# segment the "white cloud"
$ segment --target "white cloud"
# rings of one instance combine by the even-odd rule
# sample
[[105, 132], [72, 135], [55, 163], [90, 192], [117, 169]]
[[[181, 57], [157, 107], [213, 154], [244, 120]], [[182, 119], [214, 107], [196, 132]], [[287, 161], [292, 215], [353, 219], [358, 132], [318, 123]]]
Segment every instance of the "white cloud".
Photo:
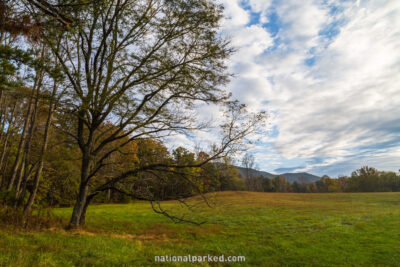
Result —
[[240, 4], [240, 1], [234, 0], [219, 0], [218, 2], [224, 5], [224, 14], [226, 18], [223, 22], [223, 25], [225, 29], [232, 29], [236, 27], [241, 27], [249, 23], [250, 21], [250, 16], [249, 11], [244, 10]]
[[[320, 175], [327, 173], [332, 175], [345, 174], [363, 165], [371, 165], [379, 168], [397, 170], [400, 166], [396, 166], [400, 159], [400, 1], [394, 0], [379, 1], [293, 0], [281, 1], [259, 0], [218, 0], [224, 5], [226, 18], [223, 23], [223, 34], [230, 36], [237, 52], [228, 63], [231, 72], [236, 74], [228, 88], [234, 97], [247, 104], [251, 111], [268, 110], [271, 114], [271, 134], [262, 138], [261, 143], [253, 148], [260, 169], [273, 172], [277, 168], [290, 168], [297, 167], [297, 171], [310, 171]], [[217, 131], [195, 133], [197, 137], [177, 136], [170, 138], [171, 147], [184, 146], [191, 149], [199, 142], [205, 147], [217, 139]], [[218, 106], [200, 106], [197, 111], [200, 120], [213, 122], [216, 127], [221, 121], [221, 113]], [[264, 25], [268, 22], [276, 24], [277, 32], [273, 33]], [[268, 21], [274, 11], [279, 21]], [[254, 19], [254, 13], [259, 14], [259, 19]]]
[[295, 0], [289, 0], [283, 1], [276, 8], [277, 13], [282, 23], [282, 28], [280, 32], [280, 37], [290, 42], [290, 49], [296, 49], [305, 50], [315, 45], [318, 38], [318, 34], [324, 24], [328, 23], [330, 19], [327, 15], [328, 11], [326, 6], [319, 5], [320, 1], [305, 0], [301, 1]]
[[[232, 18], [226, 22], [225, 30], [233, 39], [233, 44], [240, 48], [237, 55], [231, 59], [231, 69], [238, 74], [229, 87], [235, 96], [255, 109], [268, 109], [277, 112], [278, 116], [274, 120], [279, 132], [276, 138], [272, 138], [277, 152], [284, 158], [322, 158], [327, 160], [317, 163], [309, 163], [306, 170], [312, 170], [339, 163], [352, 157], [356, 160], [355, 164], [362, 163], [362, 154], [367, 155], [365, 150], [372, 146], [377, 155], [392, 143], [396, 149], [400, 145], [399, 128], [393, 125], [400, 122], [400, 11], [400, 1], [349, 1], [345, 2], [329, 1], [291, 1], [278, 1], [273, 7], [279, 17], [280, 28], [278, 33], [274, 38], [259, 24], [248, 26], [250, 14], [235, 1], [225, 1], [227, 14]], [[269, 1], [247, 1], [254, 12], [269, 13], [271, 5]], [[400, 156], [397, 149], [396, 153], [380, 154], [376, 161], [379, 166], [383, 156], [388, 161]], [[320, 33], [334, 26], [339, 32], [334, 38]], [[305, 60], [315, 56], [314, 66], [306, 66]], [[331, 5], [337, 5], [337, 13], [330, 12]], [[368, 154], [372, 163], [374, 154]], [[261, 161], [260, 166], [269, 166]], [[266, 100], [270, 103], [265, 105]]]

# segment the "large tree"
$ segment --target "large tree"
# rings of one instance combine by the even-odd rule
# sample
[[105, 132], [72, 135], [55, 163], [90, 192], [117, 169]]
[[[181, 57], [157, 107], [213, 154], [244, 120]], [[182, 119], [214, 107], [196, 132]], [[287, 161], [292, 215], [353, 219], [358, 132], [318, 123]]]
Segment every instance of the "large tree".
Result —
[[[229, 77], [226, 71], [225, 62], [232, 51], [228, 42], [219, 36], [219, 23], [222, 16], [221, 7], [208, 0], [101, 0], [87, 4], [73, 14], [74, 28], [64, 32], [46, 30], [43, 37], [52, 50], [68, 79], [70, 90], [68, 99], [64, 99], [64, 103], [69, 105], [68, 113], [77, 124], [69, 129], [60, 124], [59, 128], [76, 140], [81, 152], [81, 173], [79, 191], [70, 222], [72, 228], [84, 223], [86, 209], [91, 199], [100, 192], [117, 186], [120, 181], [143, 172], [172, 172], [179, 173], [191, 167], [200, 167], [209, 162], [236, 150], [243, 138], [254, 131], [258, 123], [264, 118], [263, 114], [244, 114], [245, 107], [236, 102], [228, 101], [229, 96], [224, 89]], [[226, 120], [221, 126], [220, 141], [215, 144], [208, 159], [194, 164], [182, 165], [171, 162], [162, 162], [144, 165], [137, 165], [116, 175], [105, 183], [94, 182], [97, 173], [106, 166], [109, 157], [120, 150], [124, 146], [138, 139], [151, 137], [157, 139], [176, 133], [186, 133], [202, 129], [205, 125], [198, 121], [192, 110], [197, 103], [225, 104]], [[112, 123], [115, 127], [104, 128], [104, 123]]]

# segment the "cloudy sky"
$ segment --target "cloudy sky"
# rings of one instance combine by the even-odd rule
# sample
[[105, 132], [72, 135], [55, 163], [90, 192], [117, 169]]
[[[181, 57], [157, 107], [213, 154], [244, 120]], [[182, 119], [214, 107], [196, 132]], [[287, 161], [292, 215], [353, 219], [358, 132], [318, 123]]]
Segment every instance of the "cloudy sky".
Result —
[[228, 86], [234, 97], [244, 102], [253, 110], [266, 110], [271, 115], [269, 133], [252, 150], [256, 157], [259, 169], [276, 173], [305, 171], [319, 175], [327, 174], [333, 176], [347, 174], [365, 164], [383, 170], [398, 170], [400, 166], [400, 0], [394, 0], [300, 0], [218, 0], [224, 5], [226, 18], [223, 24], [223, 33], [232, 39], [232, 45], [239, 50], [229, 61], [230, 70], [237, 75]]

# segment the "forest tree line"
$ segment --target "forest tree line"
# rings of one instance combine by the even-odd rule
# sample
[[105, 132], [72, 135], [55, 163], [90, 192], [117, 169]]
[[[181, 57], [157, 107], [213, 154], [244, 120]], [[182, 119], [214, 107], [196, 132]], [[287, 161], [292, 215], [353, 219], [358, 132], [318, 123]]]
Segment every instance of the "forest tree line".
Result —
[[280, 176], [273, 178], [268, 178], [261, 176], [253, 176], [245, 177], [246, 186], [249, 191], [266, 192], [283, 192], [306, 193], [325, 193], [348, 192], [400, 192], [400, 175], [394, 172], [379, 171], [371, 167], [365, 166], [355, 171], [349, 176], [340, 176], [337, 178], [332, 178], [326, 175], [324, 175], [321, 179], [314, 182], [310, 182], [304, 177], [300, 176], [299, 180], [292, 183], [288, 182], [284, 176]]

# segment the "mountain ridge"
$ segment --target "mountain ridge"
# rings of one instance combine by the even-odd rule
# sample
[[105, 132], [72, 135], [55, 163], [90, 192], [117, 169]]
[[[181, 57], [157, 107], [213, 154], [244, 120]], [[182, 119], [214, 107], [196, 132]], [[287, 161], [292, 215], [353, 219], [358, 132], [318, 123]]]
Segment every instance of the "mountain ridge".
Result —
[[[266, 178], [274, 178], [280, 176], [284, 176], [288, 182], [295, 182], [295, 181], [299, 182], [299, 178], [304, 177], [305, 180], [309, 182], [314, 182], [322, 178], [320, 177], [306, 172], [296, 173], [291, 173], [275, 174], [264, 171], [260, 171], [253, 169], [249, 169], [249, 171], [250, 175], [255, 176], [262, 176]], [[245, 168], [237, 166], [235, 166], [239, 171], [242, 177], [244, 177], [245, 173]]]

